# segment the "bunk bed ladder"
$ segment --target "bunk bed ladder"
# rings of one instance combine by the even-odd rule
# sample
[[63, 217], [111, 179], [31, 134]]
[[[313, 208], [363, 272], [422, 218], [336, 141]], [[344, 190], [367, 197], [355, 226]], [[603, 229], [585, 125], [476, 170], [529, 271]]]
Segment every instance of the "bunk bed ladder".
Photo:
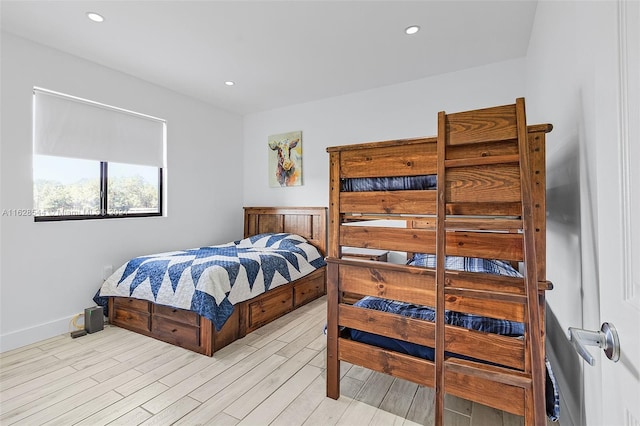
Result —
[[[437, 173], [436, 276], [435, 388], [436, 392], [435, 411], [435, 425], [443, 425], [447, 367], [445, 363], [445, 313], [446, 287], [445, 258], [448, 253], [460, 255], [457, 247], [447, 246], [447, 234], [463, 230], [472, 235], [476, 231], [493, 232], [481, 227], [474, 229], [474, 219], [469, 216], [495, 215], [504, 216], [506, 221], [519, 224], [518, 232], [522, 237], [522, 259], [524, 263], [525, 323], [525, 375], [530, 378], [524, 381], [524, 407], [526, 425], [546, 425], [544, 389], [545, 384], [543, 346], [541, 331], [542, 325], [538, 295], [538, 282], [534, 232], [532, 195], [528, 140], [524, 99], [518, 98], [515, 104], [453, 114], [439, 113], [437, 143], [438, 167]], [[479, 190], [477, 195], [464, 186], [475, 186], [477, 182], [464, 181], [465, 168], [481, 167], [508, 164], [503, 183], [500, 177], [487, 176], [489, 189]], [[516, 140], [517, 152], [494, 153], [488, 147], [490, 143]], [[500, 190], [490, 186], [504, 183], [512, 191], [511, 198], [502, 200]], [[478, 255], [464, 254], [469, 257], [482, 257], [482, 248], [478, 248]], [[519, 176], [514, 176], [515, 164], [519, 164]], [[457, 191], [465, 192], [465, 196], [457, 197]], [[519, 219], [512, 219], [514, 210]], [[477, 223], [483, 223], [481, 217]]]

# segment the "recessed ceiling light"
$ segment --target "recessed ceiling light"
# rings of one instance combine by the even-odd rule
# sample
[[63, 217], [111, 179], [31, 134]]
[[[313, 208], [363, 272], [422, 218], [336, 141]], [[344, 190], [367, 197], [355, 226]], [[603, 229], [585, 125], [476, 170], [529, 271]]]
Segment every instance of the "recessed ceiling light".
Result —
[[420, 29], [420, 27], [416, 25], [412, 26], [410, 26], [405, 29], [405, 33], [409, 35], [416, 34]]
[[87, 14], [86, 14], [89, 19], [95, 22], [102, 22], [106, 19], [103, 16], [97, 13], [93, 12], [87, 12]]
[[230, 86], [232, 86], [236, 83], [233, 81], [225, 81], [225, 85]]

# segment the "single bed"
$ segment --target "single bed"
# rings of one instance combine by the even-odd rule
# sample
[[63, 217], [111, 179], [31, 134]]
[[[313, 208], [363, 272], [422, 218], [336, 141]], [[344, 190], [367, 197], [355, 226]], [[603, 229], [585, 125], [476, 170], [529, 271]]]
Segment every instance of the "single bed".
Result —
[[[524, 417], [527, 425], [546, 423], [546, 368], [544, 342], [544, 292], [552, 288], [545, 275], [545, 134], [551, 130], [551, 125], [526, 126], [524, 99], [519, 98], [514, 104], [452, 114], [438, 114], [438, 136], [329, 147], [330, 165], [329, 242], [327, 262], [327, 396], [335, 399], [340, 396], [340, 361], [345, 361], [435, 388], [435, 424], [443, 424], [445, 393], [451, 394]], [[409, 259], [428, 255], [432, 264], [398, 264], [348, 259], [342, 252], [343, 247], [406, 252]], [[451, 267], [449, 260], [456, 258], [463, 263], [499, 262], [499, 268], [517, 270], [517, 275]], [[468, 318], [492, 318], [505, 323], [505, 334], [475, 326]], [[419, 353], [428, 347], [429, 354]]]
[[[225, 244], [140, 257], [131, 260], [107, 279], [96, 296], [97, 301], [107, 298], [109, 323], [209, 356], [216, 351], [262, 326], [326, 293], [326, 268], [324, 261], [326, 250], [326, 227], [327, 209], [323, 207], [244, 207], [244, 239]], [[168, 300], [163, 293], [179, 293], [182, 286], [192, 287], [185, 300], [172, 300], [174, 307], [163, 303]], [[234, 294], [240, 280], [247, 281], [248, 286]], [[113, 296], [124, 293], [131, 297]], [[204, 289], [205, 274], [207, 290]]]

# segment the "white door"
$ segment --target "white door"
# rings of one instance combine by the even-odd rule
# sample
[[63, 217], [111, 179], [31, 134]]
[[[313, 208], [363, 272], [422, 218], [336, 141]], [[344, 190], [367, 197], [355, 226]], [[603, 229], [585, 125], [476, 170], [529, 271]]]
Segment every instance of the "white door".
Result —
[[614, 20], [616, 29], [607, 43], [611, 43], [611, 63], [596, 80], [600, 90], [611, 89], [612, 95], [604, 94], [597, 96], [599, 127], [596, 131], [599, 146], [597, 162], [598, 224], [598, 272], [600, 292], [600, 322], [610, 322], [616, 327], [620, 341], [620, 360], [616, 363], [610, 361], [599, 348], [590, 348], [597, 361], [595, 368], [585, 363], [585, 374], [595, 374], [590, 369], [601, 375], [601, 389], [590, 389], [585, 385], [584, 393], [593, 395], [601, 392], [602, 405], [597, 408], [586, 406], [585, 411], [590, 424], [601, 425], [640, 426], [640, 106], [640, 1], [631, 0], [611, 2], [610, 15], [601, 18]]

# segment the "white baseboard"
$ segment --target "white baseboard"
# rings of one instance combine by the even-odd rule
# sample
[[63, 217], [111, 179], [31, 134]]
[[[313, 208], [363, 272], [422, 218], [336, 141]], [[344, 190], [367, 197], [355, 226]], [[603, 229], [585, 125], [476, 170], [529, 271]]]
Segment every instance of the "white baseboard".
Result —
[[0, 335], [0, 353], [15, 349], [70, 332], [70, 325], [75, 315], [30, 327], [10, 332]]

